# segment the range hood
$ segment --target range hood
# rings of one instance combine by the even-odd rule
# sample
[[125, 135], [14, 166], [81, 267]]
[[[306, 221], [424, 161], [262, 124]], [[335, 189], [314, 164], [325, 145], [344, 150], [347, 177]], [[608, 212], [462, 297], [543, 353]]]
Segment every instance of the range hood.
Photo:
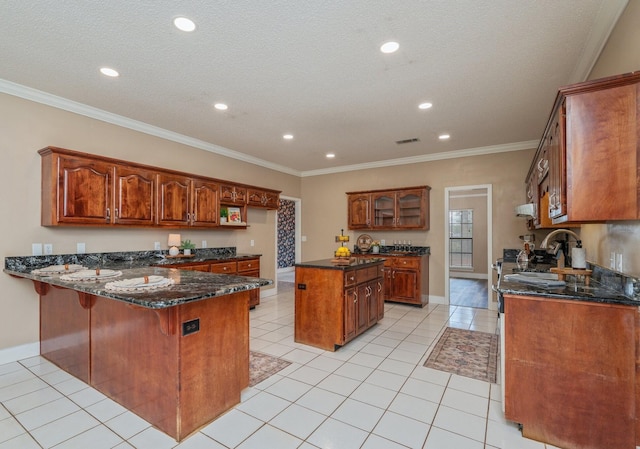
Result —
[[535, 211], [535, 205], [532, 203], [527, 203], [527, 204], [516, 206], [515, 210], [516, 216], [520, 217], [524, 217], [529, 219], [534, 217]]

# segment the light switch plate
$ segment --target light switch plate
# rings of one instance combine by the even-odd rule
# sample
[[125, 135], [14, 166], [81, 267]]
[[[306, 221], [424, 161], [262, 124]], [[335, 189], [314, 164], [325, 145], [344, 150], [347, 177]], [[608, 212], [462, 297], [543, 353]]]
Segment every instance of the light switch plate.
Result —
[[43, 255], [43, 247], [42, 243], [32, 243], [32, 255], [34, 256], [38, 256]]
[[154, 250], [161, 250], [161, 246], [160, 242], [156, 241], [155, 243], [154, 241]]
[[77, 243], [77, 254], [84, 254], [85, 252], [85, 243]]
[[44, 244], [44, 253], [45, 255], [49, 255], [53, 254], [53, 245], [51, 244]]
[[207, 240], [202, 240], [202, 248], [207, 248]]

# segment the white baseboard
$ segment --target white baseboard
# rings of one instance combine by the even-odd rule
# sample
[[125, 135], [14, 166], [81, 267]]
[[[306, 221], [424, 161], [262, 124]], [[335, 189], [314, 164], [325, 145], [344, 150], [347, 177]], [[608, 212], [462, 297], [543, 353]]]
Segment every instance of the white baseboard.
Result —
[[454, 272], [450, 272], [450, 278], [479, 279], [488, 279], [488, 277], [487, 273], [474, 273]]
[[22, 345], [7, 348], [0, 350], [0, 365], [13, 362], [40, 355], [40, 346], [39, 342], [35, 342]]
[[445, 301], [445, 297], [443, 296], [441, 296], [429, 295], [429, 304], [447, 304]]

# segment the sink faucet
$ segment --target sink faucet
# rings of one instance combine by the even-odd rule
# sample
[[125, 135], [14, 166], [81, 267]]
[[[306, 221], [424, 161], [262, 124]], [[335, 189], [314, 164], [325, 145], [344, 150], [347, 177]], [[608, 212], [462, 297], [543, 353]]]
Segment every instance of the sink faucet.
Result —
[[568, 243], [568, 236], [566, 241], [560, 242], [556, 245], [549, 248], [550, 243], [555, 236], [559, 234], [566, 234], [572, 236], [578, 244], [582, 243], [580, 237], [574, 232], [568, 229], [556, 229], [548, 234], [541, 243], [540, 249], [546, 249], [548, 253], [556, 255], [561, 248], [563, 251], [564, 260], [570, 265], [570, 261]]

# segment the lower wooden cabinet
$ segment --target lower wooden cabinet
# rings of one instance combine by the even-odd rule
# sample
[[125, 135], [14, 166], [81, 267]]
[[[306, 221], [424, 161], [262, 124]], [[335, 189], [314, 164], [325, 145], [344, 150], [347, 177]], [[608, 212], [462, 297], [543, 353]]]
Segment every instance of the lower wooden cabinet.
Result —
[[[231, 274], [249, 277], [260, 277], [260, 261], [259, 257], [255, 257], [247, 258], [243, 257], [241, 258], [222, 261], [187, 263], [174, 266], [179, 269], [214, 273], [219, 274]], [[260, 289], [249, 290], [249, 307], [252, 308], [260, 304]]]
[[296, 266], [295, 317], [295, 341], [330, 351], [334, 351], [374, 325], [384, 316], [384, 279], [382, 269], [382, 260], [380, 262], [360, 268], [337, 269], [308, 266]]
[[640, 378], [638, 349], [640, 345], [640, 315], [637, 307], [571, 300], [504, 294], [505, 344], [504, 352], [505, 364], [505, 417], [522, 425], [523, 436], [559, 447], [591, 449], [606, 448], [623, 448], [634, 449], [640, 442], [640, 424], [637, 417], [640, 412]]
[[[428, 304], [429, 296], [429, 255], [417, 256], [389, 256], [381, 254], [375, 256], [384, 259], [384, 300], [388, 301], [399, 302], [416, 305], [423, 307]], [[373, 256], [369, 254], [354, 254], [354, 256], [366, 258], [372, 258]]]

